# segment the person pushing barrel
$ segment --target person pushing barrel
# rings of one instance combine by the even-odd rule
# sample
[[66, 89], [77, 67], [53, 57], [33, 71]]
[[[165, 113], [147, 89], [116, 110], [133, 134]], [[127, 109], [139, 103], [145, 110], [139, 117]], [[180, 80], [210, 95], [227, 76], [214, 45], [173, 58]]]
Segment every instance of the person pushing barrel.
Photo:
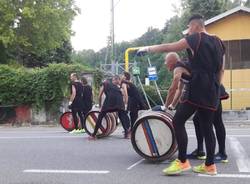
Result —
[[[108, 112], [118, 112], [118, 116], [121, 122], [124, 129], [124, 138], [129, 138], [130, 136], [130, 123], [129, 118], [125, 110], [125, 104], [124, 106], [123, 96], [119, 85], [121, 84], [121, 80], [119, 76], [115, 75], [116, 76], [112, 77], [112, 83], [107, 80], [102, 84], [99, 95], [99, 101], [100, 113], [97, 120], [95, 128], [93, 133], [89, 138], [90, 140], [94, 140], [98, 137], [96, 137], [97, 132], [101, 125], [102, 121], [102, 120]], [[102, 105], [101, 103], [103, 94], [107, 95], [104, 101]]]

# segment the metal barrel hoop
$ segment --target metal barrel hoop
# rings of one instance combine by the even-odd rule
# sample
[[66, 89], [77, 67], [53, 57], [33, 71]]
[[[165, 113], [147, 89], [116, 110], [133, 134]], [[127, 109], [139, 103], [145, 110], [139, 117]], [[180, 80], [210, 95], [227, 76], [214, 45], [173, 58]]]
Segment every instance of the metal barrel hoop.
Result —
[[[63, 128], [68, 131], [71, 131], [75, 129], [75, 126], [72, 114], [72, 112], [68, 111], [64, 113], [60, 116], [60, 123]], [[78, 117], [78, 125], [82, 124], [80, 123], [80, 119]]]
[[[94, 131], [95, 125], [96, 127], [96, 122], [98, 118], [100, 111], [95, 110], [87, 113], [85, 117], [84, 122], [85, 129], [87, 134], [92, 135], [92, 134]], [[97, 133], [97, 137], [103, 137], [108, 136], [111, 130], [111, 119], [107, 114], [102, 120], [101, 126], [98, 131]]]
[[113, 133], [117, 128], [117, 124], [118, 126], [117, 121], [117, 117], [115, 113], [108, 113], [109, 118], [110, 116], [111, 121], [111, 125], [112, 125], [109, 135]]

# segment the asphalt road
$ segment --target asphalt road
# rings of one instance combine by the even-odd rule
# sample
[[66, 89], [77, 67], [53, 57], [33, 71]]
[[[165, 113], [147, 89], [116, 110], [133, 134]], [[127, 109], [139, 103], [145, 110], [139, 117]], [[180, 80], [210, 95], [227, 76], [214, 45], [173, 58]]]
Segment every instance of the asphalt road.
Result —
[[[231, 184], [235, 183], [240, 184], [250, 184], [250, 125], [237, 126], [231, 124], [227, 126], [227, 150], [229, 157], [229, 163], [225, 164], [217, 164], [218, 175], [209, 177], [196, 174], [190, 171], [180, 176], [164, 176], [161, 171], [167, 166], [169, 161], [155, 164], [143, 160], [133, 149], [130, 140], [123, 139], [121, 129], [119, 129], [111, 136], [107, 138], [94, 141], [88, 141], [87, 135], [71, 135], [60, 127], [24, 127], [18, 128], [4, 127], [0, 127], [0, 184], [126, 184], [155, 184], [190, 184], [213, 184], [224, 183]], [[196, 144], [192, 125], [188, 125], [189, 142], [188, 149], [190, 152], [195, 148]], [[199, 165], [201, 161], [192, 160], [191, 165]]]

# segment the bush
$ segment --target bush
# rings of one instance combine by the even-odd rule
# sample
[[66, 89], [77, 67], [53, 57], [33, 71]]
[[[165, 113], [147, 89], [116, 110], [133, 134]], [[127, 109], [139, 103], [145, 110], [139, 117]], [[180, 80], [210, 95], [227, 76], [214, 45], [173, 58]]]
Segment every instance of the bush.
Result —
[[[146, 85], [143, 86], [149, 100], [151, 107], [155, 106], [156, 105], [162, 105], [162, 103], [155, 87], [155, 86], [152, 85], [148, 86], [144, 86]], [[165, 102], [166, 96], [167, 96], [167, 92], [165, 89], [164, 91], [160, 90], [160, 92], [164, 102]], [[138, 87], [140, 90], [144, 98], [145, 98], [142, 91], [140, 87]]]
[[0, 65], [0, 106], [15, 105], [34, 105], [39, 108], [45, 106], [58, 109], [59, 105], [63, 99], [65, 97], [69, 95], [69, 83], [70, 85], [69, 77], [70, 73], [75, 72], [79, 74], [83, 72], [94, 72], [92, 69], [92, 71], [88, 68], [81, 65], [54, 64], [52, 64], [47, 67], [40, 69], [29, 69], [22, 67], [18, 68], [14, 68], [6, 65]]

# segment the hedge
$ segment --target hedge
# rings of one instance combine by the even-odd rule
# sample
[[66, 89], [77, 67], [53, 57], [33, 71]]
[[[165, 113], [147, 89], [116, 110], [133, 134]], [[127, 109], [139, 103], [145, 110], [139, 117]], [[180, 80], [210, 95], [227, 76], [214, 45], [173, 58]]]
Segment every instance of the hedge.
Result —
[[94, 72], [94, 84], [98, 84], [101, 79], [101, 75], [98, 71], [94, 71], [88, 68], [81, 65], [54, 64], [48, 65], [50, 66], [44, 68], [38, 69], [29, 69], [22, 67], [18, 68], [14, 68], [10, 66], [6, 65], [0, 65], [0, 106], [7, 106], [11, 105], [15, 106], [20, 105], [34, 105], [39, 108], [43, 107], [44, 105], [58, 108], [63, 98], [69, 96], [69, 86], [70, 82], [69, 77], [70, 73], [75, 72], [79, 74], [83, 72]]
[[[148, 86], [145, 85], [143, 86], [149, 100], [150, 104], [152, 107], [156, 105], [162, 105], [162, 103], [156, 89], [154, 85], [150, 85]], [[160, 92], [164, 102], [165, 102], [165, 101], [167, 94], [167, 90], [160, 90]], [[138, 87], [141, 92], [141, 93], [143, 96], [145, 98], [141, 89], [139, 85]]]

